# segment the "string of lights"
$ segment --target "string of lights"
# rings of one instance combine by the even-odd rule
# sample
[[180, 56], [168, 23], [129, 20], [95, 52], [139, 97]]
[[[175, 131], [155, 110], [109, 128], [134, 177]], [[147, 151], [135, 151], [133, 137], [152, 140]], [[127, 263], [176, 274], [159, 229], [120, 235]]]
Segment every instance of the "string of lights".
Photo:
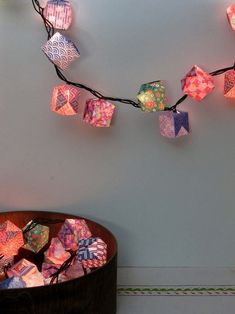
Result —
[[[189, 97], [197, 101], [204, 99], [215, 87], [213, 77], [227, 73], [225, 76], [225, 86], [224, 91], [227, 90], [226, 97], [231, 97], [235, 94], [231, 90], [231, 84], [235, 85], [235, 63], [231, 66], [223, 68], [207, 73], [196, 65], [191, 69], [181, 81], [183, 96], [177, 100], [175, 104], [171, 106], [166, 105], [165, 87], [163, 81], [159, 80], [147, 83], [141, 85], [136, 101], [131, 99], [108, 96], [103, 95], [102, 93], [84, 84], [71, 81], [65, 76], [63, 72], [75, 58], [80, 57], [80, 53], [72, 41], [55, 30], [60, 29], [65, 30], [69, 28], [72, 20], [72, 10], [69, 0], [48, 0], [46, 6], [43, 8], [38, 0], [32, 0], [33, 7], [37, 13], [41, 16], [47, 35], [47, 42], [42, 48], [43, 51], [53, 64], [58, 77], [65, 85], [56, 86], [53, 91], [51, 106], [51, 110], [62, 115], [70, 115], [77, 114], [79, 106], [78, 99], [80, 93], [79, 89], [84, 89], [96, 97], [87, 101], [83, 121], [89, 123], [96, 127], [108, 127], [110, 126], [115, 107], [111, 102], [118, 102], [128, 104], [145, 112], [163, 112], [159, 115], [160, 129], [161, 135], [171, 138], [189, 134], [189, 129], [188, 112], [183, 112], [178, 110], [179, 105]], [[235, 30], [235, 5], [231, 5], [227, 10], [227, 15], [232, 28]]]

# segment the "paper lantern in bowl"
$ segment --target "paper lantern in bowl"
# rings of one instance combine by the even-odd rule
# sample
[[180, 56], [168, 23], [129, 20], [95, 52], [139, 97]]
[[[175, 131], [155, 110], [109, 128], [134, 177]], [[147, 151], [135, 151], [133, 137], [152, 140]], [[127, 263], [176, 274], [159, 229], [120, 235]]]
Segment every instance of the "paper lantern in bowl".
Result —
[[61, 85], [54, 87], [54, 89], [52, 94], [51, 107], [51, 111], [61, 115], [74, 115], [78, 113], [79, 106], [78, 99], [78, 98], [80, 94], [80, 90], [77, 88], [73, 86], [69, 85]]
[[10, 221], [8, 220], [1, 224], [0, 227], [0, 255], [3, 255], [3, 257], [0, 261], [18, 254], [18, 250], [24, 245], [23, 235], [22, 230]]
[[149, 112], [153, 112], [160, 111], [164, 110], [166, 97], [165, 96], [165, 87], [163, 83], [163, 81], [154, 81], [152, 82], [146, 83], [141, 85], [139, 92], [137, 96], [138, 101], [141, 107], [142, 111]]
[[67, 30], [70, 26], [72, 21], [72, 8], [70, 2], [67, 0], [48, 0], [46, 5], [44, 9], [44, 17], [52, 24], [54, 28], [63, 30]]
[[97, 237], [94, 238], [84, 239], [79, 240], [78, 243], [79, 248], [78, 253], [78, 259], [82, 264], [84, 268], [95, 268], [103, 266], [106, 262], [107, 256], [107, 244], [101, 239]]
[[224, 78], [224, 96], [227, 98], [235, 98], [235, 72], [234, 70], [230, 70], [226, 72]]
[[213, 89], [214, 88], [213, 77], [209, 74], [204, 71], [196, 65], [186, 74], [186, 75], [181, 81], [182, 89], [184, 93], [191, 97], [195, 100], [200, 101], [208, 95]]
[[24, 235], [25, 245], [22, 247], [24, 248], [31, 251], [35, 253], [37, 253], [48, 243], [49, 239], [49, 228], [50, 227], [39, 224], [34, 225], [31, 220], [23, 229]]
[[111, 124], [112, 118], [115, 110], [115, 106], [111, 103], [106, 100], [100, 99], [90, 99], [86, 102], [86, 106], [84, 114], [83, 121], [90, 124], [95, 127], [109, 127]]
[[227, 14], [228, 20], [233, 30], [235, 30], [235, 4], [232, 5], [227, 8]]
[[179, 111], [175, 112], [171, 111], [167, 111], [165, 112], [160, 114], [159, 117], [160, 128], [160, 132], [162, 136], [170, 138], [174, 138], [186, 135], [189, 133], [189, 128], [188, 113], [186, 112]]

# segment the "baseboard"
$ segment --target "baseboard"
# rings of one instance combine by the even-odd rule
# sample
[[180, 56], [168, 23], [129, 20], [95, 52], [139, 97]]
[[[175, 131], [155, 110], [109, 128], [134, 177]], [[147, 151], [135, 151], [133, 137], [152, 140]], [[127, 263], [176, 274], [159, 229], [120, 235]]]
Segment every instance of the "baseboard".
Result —
[[131, 296], [136, 295], [188, 295], [192, 296], [203, 295], [217, 296], [221, 295], [226, 296], [235, 295], [235, 268], [213, 267], [181, 267], [183, 268], [175, 267], [168, 268], [162, 267], [157, 268], [135, 267], [118, 267], [118, 291], [119, 295]]

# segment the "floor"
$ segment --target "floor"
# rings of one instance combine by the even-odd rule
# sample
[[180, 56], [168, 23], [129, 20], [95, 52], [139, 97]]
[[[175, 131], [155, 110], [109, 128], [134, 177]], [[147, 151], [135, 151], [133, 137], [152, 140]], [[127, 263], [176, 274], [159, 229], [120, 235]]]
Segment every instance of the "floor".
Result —
[[119, 296], [118, 299], [118, 309], [117, 314], [149, 314], [153, 313], [166, 314], [235, 314], [235, 296]]

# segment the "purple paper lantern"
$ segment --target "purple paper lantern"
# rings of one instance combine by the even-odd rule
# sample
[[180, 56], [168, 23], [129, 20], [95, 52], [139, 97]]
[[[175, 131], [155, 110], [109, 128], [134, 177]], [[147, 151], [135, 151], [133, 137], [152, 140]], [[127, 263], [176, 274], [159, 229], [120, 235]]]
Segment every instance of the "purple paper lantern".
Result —
[[170, 111], [162, 113], [159, 116], [160, 128], [160, 132], [162, 136], [170, 138], [174, 138], [186, 135], [189, 133], [189, 126], [188, 113], [179, 111], [176, 112]]

